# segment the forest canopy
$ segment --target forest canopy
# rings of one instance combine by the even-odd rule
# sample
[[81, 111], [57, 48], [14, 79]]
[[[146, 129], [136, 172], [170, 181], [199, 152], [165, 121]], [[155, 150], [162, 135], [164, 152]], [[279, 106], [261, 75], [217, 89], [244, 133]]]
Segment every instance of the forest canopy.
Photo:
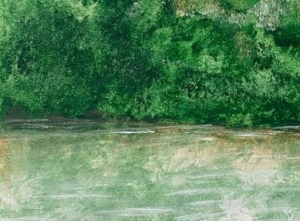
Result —
[[150, 120], [169, 119], [202, 123], [224, 123], [232, 126], [241, 125], [248, 126], [265, 123], [292, 123], [300, 121], [300, 0], [208, 0], [204, 1], [192, 0], [75, 0], [0, 0], [0, 112], [2, 116], [16, 108], [20, 108], [30, 116], [57, 114], [74, 117], [80, 115], [89, 110], [96, 110], [102, 114]]

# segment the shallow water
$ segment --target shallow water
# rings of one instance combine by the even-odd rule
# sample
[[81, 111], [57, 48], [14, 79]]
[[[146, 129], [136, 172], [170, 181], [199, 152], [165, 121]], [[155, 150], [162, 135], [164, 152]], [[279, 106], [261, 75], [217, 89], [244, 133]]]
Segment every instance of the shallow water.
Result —
[[45, 119], [37, 121], [14, 121], [4, 122], [0, 144], [0, 221], [65, 220], [176, 220], [180, 221], [207, 220], [226, 221], [239, 220], [300, 220], [300, 134], [269, 130], [229, 130], [221, 127], [203, 126], [167, 126], [107, 123], [88, 120], [64, 121], [50, 121]]

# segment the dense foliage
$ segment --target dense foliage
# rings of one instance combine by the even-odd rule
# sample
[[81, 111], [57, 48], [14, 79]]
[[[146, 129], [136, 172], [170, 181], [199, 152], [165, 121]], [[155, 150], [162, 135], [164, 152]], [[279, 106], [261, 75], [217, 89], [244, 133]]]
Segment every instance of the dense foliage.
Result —
[[209, 0], [205, 1], [189, 0], [110, 0], [62, 0], [58, 1], [42, 0], [0, 0], [0, 112], [4, 114], [18, 107], [30, 115], [47, 114], [61, 114], [71, 116], [78, 116], [88, 110], [97, 109], [100, 113], [131, 117], [137, 119], [171, 119], [198, 122], [218, 122], [230, 125], [251, 125], [259, 123], [290, 122], [300, 122], [300, 0]]

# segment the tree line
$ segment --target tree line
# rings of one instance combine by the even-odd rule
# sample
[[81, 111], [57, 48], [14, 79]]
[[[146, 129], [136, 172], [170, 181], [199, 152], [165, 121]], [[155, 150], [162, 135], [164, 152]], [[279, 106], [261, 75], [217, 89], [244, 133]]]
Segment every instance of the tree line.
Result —
[[89, 110], [96, 110], [104, 115], [110, 115], [150, 120], [168, 119], [201, 123], [223, 123], [229, 126], [300, 122], [300, 25], [300, 0], [209, 0], [205, 1], [187, 0], [64, 0], [57, 1], [43, 0], [1, 0], [0, 6], [0, 113], [4, 115], [16, 107], [20, 108], [30, 116], [60, 114], [73, 117], [78, 116]]

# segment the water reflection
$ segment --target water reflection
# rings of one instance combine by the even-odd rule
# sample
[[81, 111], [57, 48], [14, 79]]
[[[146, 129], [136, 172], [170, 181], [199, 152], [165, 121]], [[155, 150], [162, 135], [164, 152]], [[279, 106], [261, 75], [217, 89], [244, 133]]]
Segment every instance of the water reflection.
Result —
[[157, 133], [136, 133], [138, 129], [134, 128], [135, 133], [118, 133], [114, 130], [83, 132], [27, 131], [16, 131], [4, 135], [6, 142], [0, 141], [0, 220], [223, 220], [297, 220], [300, 214], [299, 207], [300, 200], [298, 199], [300, 182], [299, 140], [297, 134], [268, 131], [236, 131], [210, 127], [185, 127], [148, 128], [142, 131], [153, 131]]
[[4, 147], [4, 140], [0, 138], [0, 172], [1, 174], [4, 166], [3, 165], [2, 159], [3, 157]]

